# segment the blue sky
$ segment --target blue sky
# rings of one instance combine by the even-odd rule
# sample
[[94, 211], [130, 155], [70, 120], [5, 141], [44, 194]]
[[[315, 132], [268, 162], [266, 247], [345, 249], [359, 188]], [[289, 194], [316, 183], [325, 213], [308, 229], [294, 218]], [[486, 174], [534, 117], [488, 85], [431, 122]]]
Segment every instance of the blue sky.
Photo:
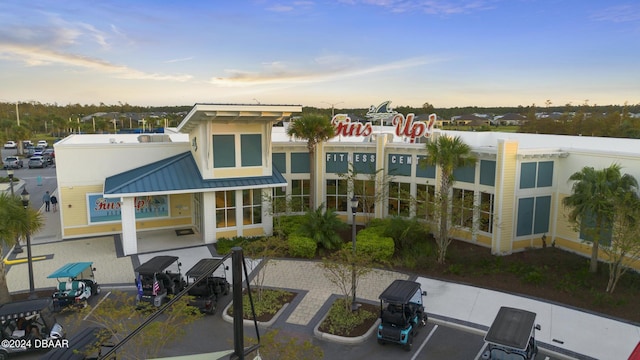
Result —
[[390, 99], [393, 105], [420, 106], [427, 101], [436, 107], [544, 105], [548, 99], [553, 104], [640, 104], [640, 3], [636, 0], [400, 0], [252, 1], [240, 0], [182, 1], [148, 0], [96, 1], [37, 1], [5, 0], [0, 3], [0, 102], [31, 101], [54, 103], [158, 105], [190, 105], [198, 102], [233, 103], [296, 104], [320, 107], [368, 107]]

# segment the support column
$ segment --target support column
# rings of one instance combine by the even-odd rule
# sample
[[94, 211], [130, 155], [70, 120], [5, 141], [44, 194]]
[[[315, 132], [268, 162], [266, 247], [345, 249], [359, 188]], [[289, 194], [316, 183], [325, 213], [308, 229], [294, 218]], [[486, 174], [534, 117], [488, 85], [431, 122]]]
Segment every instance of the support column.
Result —
[[202, 194], [201, 225], [202, 229], [201, 231], [203, 238], [204, 243], [208, 244], [212, 244], [216, 242], [216, 233], [215, 210], [215, 192], [206, 192]]
[[124, 255], [129, 255], [137, 253], [137, 234], [135, 214], [134, 198], [132, 197], [121, 198], [121, 210], [122, 232], [122, 243]]
[[496, 205], [494, 208], [494, 222], [491, 249], [492, 254], [501, 255], [511, 253], [513, 248], [512, 244], [515, 231], [514, 227], [515, 219], [515, 198], [516, 182], [517, 162], [518, 142], [514, 140], [499, 139], [498, 144], [496, 164], [495, 199]]

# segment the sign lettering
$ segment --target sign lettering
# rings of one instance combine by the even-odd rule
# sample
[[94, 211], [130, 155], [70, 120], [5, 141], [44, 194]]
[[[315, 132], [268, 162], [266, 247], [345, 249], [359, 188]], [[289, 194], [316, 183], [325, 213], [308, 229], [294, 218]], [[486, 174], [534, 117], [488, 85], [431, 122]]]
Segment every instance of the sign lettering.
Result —
[[[436, 114], [430, 114], [426, 122], [420, 121], [415, 121], [415, 115], [411, 113], [406, 116], [399, 114], [395, 114], [391, 122], [395, 129], [395, 135], [408, 138], [410, 143], [414, 143], [417, 137], [430, 137], [437, 117]], [[361, 123], [352, 121], [349, 116], [342, 114], [336, 114], [331, 121], [335, 129], [336, 135], [347, 136], [369, 136], [373, 131], [373, 126], [372, 122]]]

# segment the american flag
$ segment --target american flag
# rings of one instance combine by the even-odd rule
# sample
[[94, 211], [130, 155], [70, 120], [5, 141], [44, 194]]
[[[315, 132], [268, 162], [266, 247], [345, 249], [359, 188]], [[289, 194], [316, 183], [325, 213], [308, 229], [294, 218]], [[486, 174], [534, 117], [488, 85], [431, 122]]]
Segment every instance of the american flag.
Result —
[[160, 286], [158, 281], [156, 280], [158, 279], [154, 279], [152, 295], [155, 296], [160, 292]]

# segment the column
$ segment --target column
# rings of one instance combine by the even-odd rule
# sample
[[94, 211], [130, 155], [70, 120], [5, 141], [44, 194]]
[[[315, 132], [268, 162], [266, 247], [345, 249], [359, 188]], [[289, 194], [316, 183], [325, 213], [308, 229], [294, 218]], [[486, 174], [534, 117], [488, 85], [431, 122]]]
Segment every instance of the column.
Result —
[[133, 197], [127, 197], [125, 198], [121, 198], [121, 210], [122, 232], [122, 243], [124, 254], [125, 255], [137, 254], [137, 234], [135, 214], [135, 206]]

